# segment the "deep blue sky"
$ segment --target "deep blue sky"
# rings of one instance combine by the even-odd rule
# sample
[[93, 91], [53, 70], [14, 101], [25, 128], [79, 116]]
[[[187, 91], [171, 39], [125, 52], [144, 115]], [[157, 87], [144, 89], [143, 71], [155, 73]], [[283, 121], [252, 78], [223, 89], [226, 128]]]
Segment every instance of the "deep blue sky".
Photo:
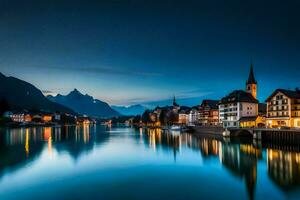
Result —
[[18, 77], [32, 83], [42, 90], [57, 93], [65, 94], [74, 88], [111, 103], [124, 105], [145, 102], [164, 102], [175, 94], [182, 104], [195, 104], [204, 98], [218, 99], [235, 89], [243, 89], [248, 75], [251, 56], [253, 60], [255, 74], [258, 81], [258, 97], [262, 102], [276, 88], [294, 88], [300, 85], [300, 1], [271, 1], [255, 0], [247, 1], [209, 0], [205, 1], [129, 0], [91, 1], [71, 1], [54, 0], [26, 1], [0, 0], [0, 71], [6, 75]]

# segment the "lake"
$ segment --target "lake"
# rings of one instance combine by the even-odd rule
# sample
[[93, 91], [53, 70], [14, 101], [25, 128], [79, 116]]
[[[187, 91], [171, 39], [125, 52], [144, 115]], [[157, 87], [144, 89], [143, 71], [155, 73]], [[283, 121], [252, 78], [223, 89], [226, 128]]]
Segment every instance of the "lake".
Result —
[[173, 134], [163, 132], [159, 129], [147, 130], [125, 127], [108, 127], [97, 125], [25, 128], [8, 129], [4, 128], [0, 129], [0, 199], [133, 199], [272, 199], [300, 199], [300, 156], [299, 145], [265, 144], [254, 141], [242, 140], [234, 140], [227, 138], [214, 138], [210, 136], [201, 136], [187, 133]]

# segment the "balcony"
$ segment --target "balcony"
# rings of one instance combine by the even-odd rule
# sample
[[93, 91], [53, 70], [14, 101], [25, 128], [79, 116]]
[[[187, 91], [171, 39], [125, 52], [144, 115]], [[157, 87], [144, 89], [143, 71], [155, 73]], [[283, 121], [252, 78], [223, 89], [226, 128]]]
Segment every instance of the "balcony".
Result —
[[268, 114], [268, 118], [285, 118], [290, 116], [288, 115], [272, 115]]

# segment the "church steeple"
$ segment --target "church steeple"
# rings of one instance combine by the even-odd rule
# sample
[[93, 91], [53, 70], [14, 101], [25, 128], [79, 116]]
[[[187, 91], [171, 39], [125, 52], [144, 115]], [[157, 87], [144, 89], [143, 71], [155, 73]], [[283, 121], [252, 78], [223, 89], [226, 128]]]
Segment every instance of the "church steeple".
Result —
[[257, 82], [254, 75], [253, 64], [251, 59], [251, 61], [250, 70], [248, 80], [246, 82], [246, 92], [251, 93], [249, 94], [253, 94], [252, 95], [256, 100], [257, 94]]
[[178, 107], [179, 106], [176, 102], [176, 99], [174, 94], [173, 101], [173, 105], [174, 107]]
[[255, 79], [253, 69], [253, 64], [251, 60], [250, 71], [249, 76], [247, 81], [246, 84], [257, 84], [257, 81]]

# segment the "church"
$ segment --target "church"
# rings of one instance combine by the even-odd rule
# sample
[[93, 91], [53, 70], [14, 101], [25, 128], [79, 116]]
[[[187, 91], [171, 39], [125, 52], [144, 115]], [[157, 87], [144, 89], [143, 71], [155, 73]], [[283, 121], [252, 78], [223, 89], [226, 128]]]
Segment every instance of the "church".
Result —
[[259, 103], [257, 99], [257, 82], [254, 75], [253, 64], [251, 63], [249, 75], [246, 84], [245, 90], [235, 90], [226, 96], [221, 99], [219, 105], [219, 117], [220, 123], [222, 123], [224, 128], [232, 128], [249, 127], [253, 127], [264, 126], [265, 122], [264, 117], [260, 116], [258, 111], [259, 107]]

